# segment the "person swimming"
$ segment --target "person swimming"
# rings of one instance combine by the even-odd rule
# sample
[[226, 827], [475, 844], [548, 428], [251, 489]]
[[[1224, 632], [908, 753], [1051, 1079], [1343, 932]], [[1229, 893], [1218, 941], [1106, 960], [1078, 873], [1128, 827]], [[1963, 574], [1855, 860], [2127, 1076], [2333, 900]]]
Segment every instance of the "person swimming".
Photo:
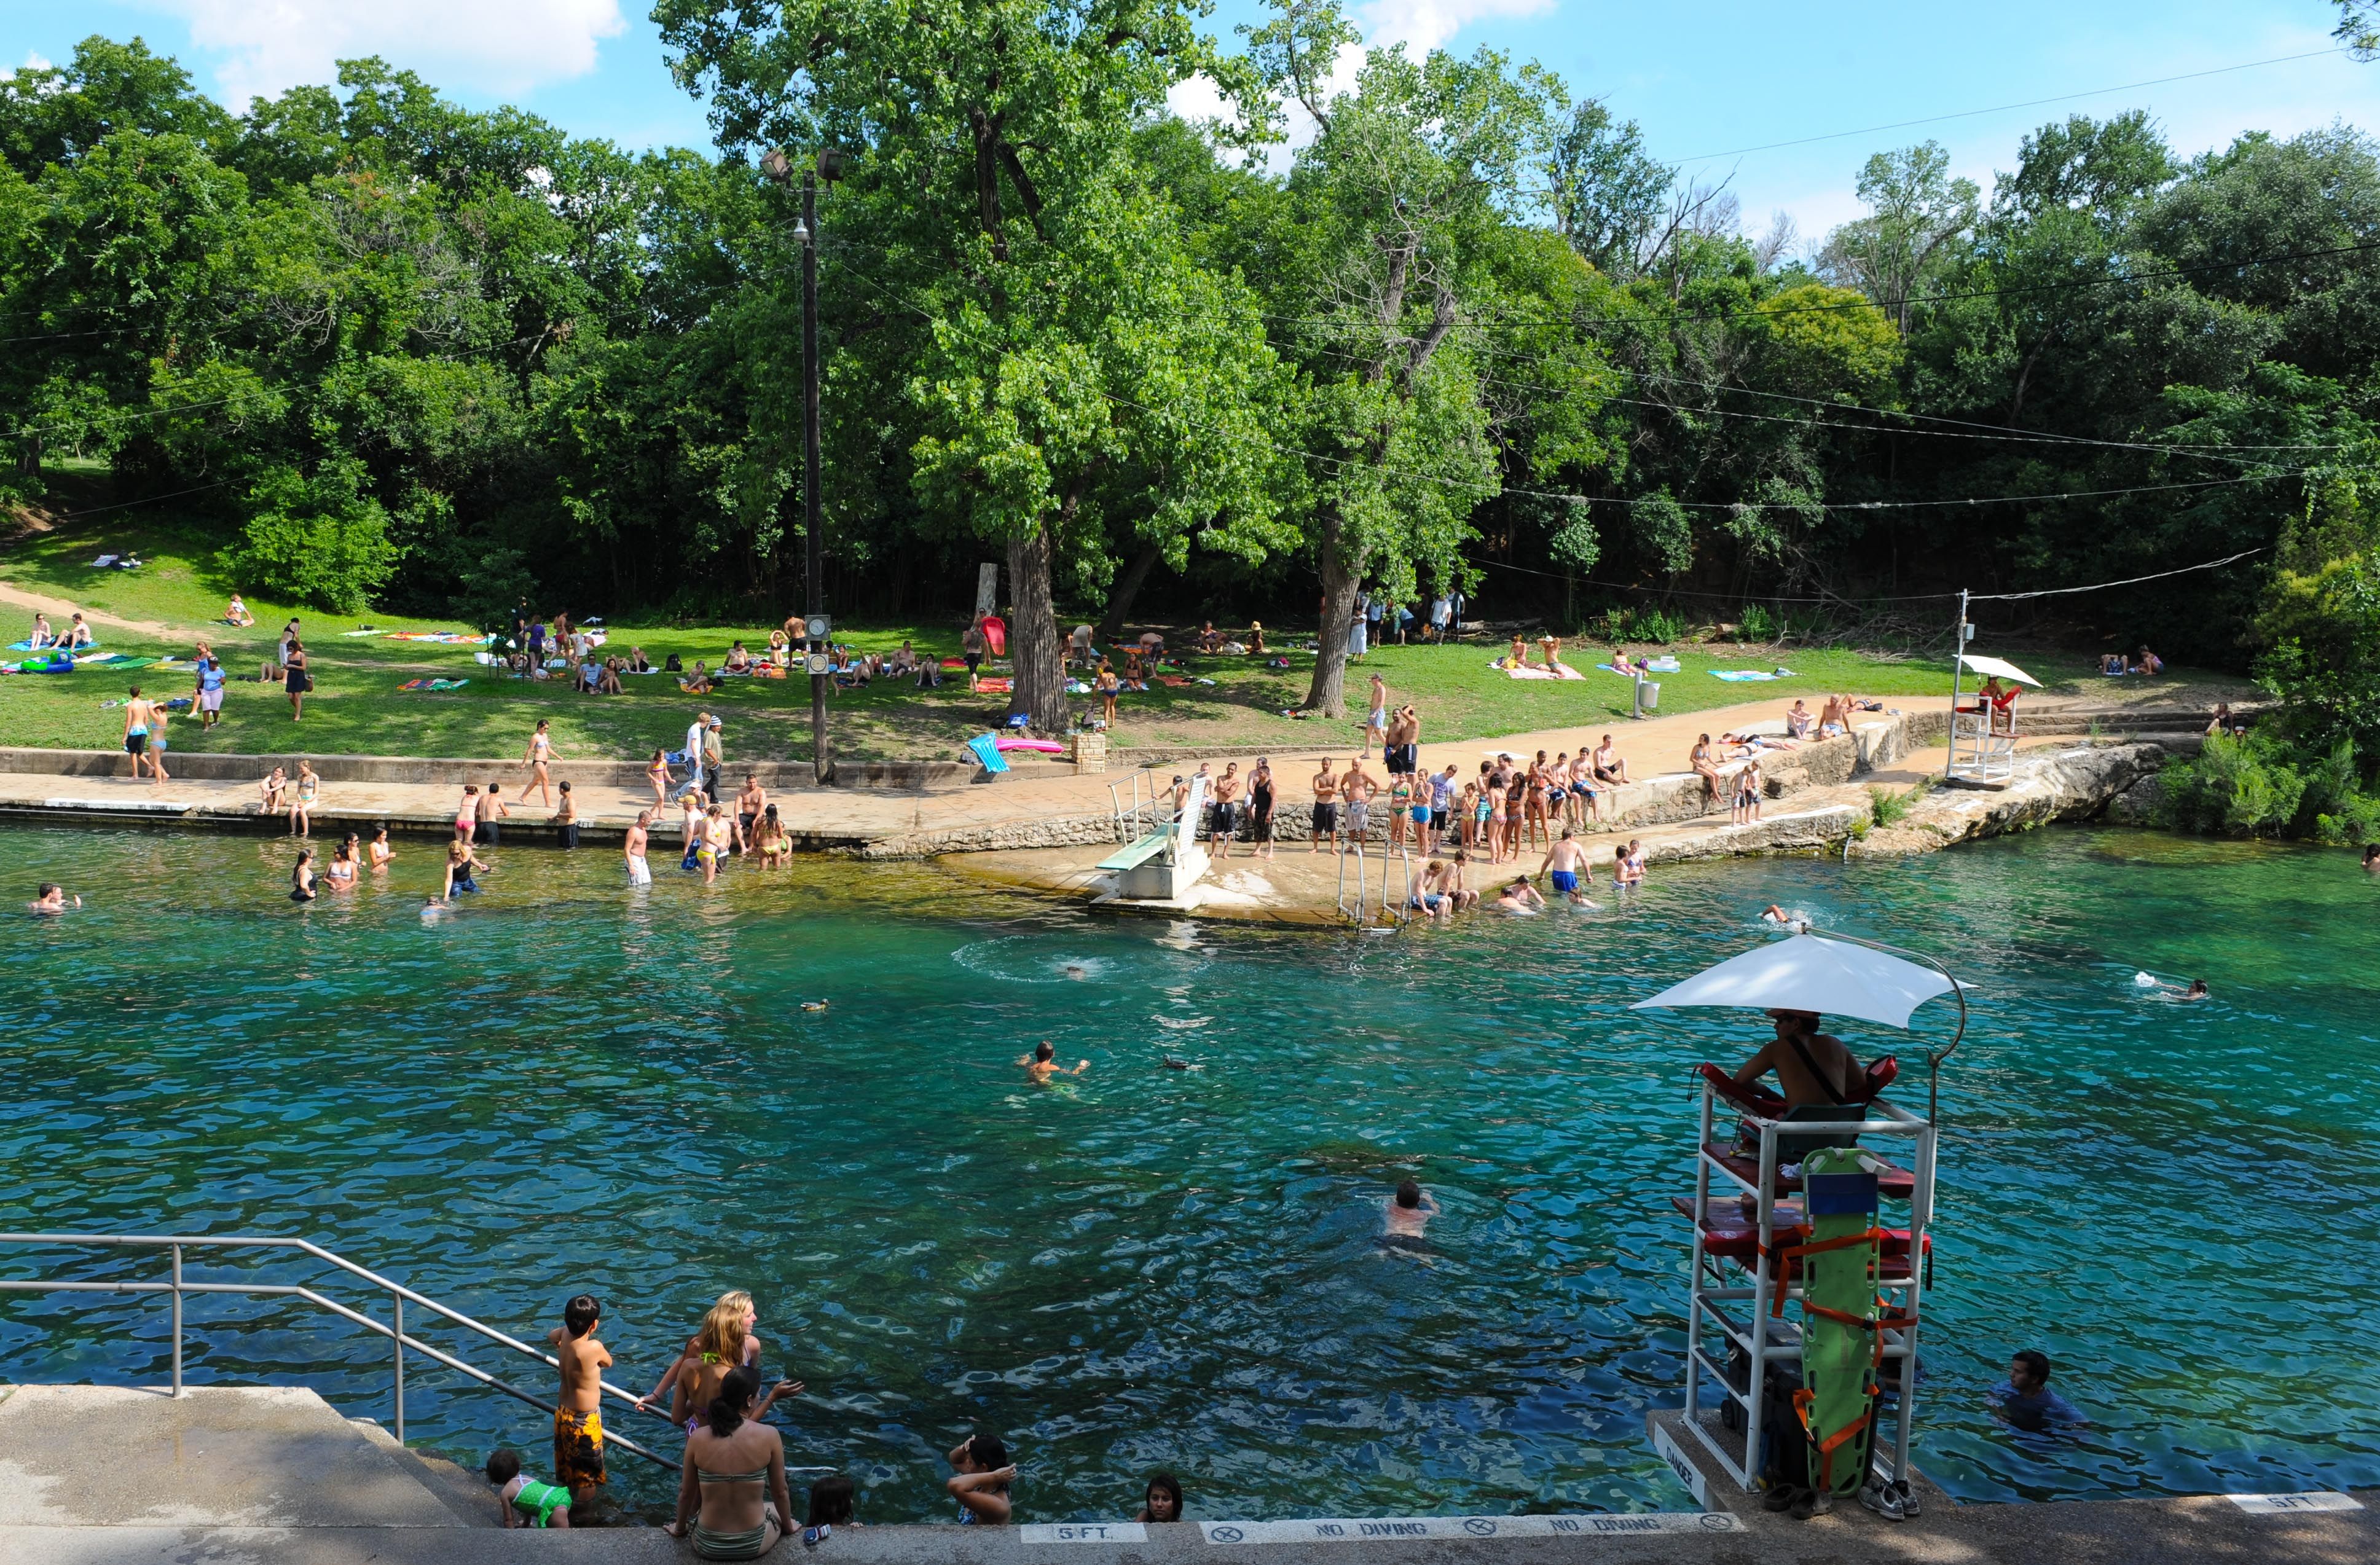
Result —
[[1086, 1058], [1071, 1070], [1055, 1065], [1053, 1046], [1047, 1040], [1042, 1040], [1032, 1053], [1018, 1060], [1017, 1063], [1025, 1068], [1037, 1084], [1046, 1084], [1056, 1074], [1081, 1075], [1090, 1063]]
[[1807, 917], [1799, 914], [1790, 914], [1779, 904], [1772, 903], [1760, 915], [1761, 919], [1784, 928], [1794, 934], [1809, 933], [1813, 926]]
[[37, 915], [57, 915], [73, 908], [79, 909], [83, 904], [79, 895], [68, 896], [56, 882], [42, 882], [38, 887], [36, 899], [27, 904], [29, 911]]
[[1433, 1197], [1425, 1193], [1416, 1181], [1409, 1177], [1400, 1183], [1383, 1208], [1383, 1231], [1379, 1242], [1382, 1247], [1425, 1252], [1428, 1247], [1426, 1236], [1427, 1223], [1441, 1210]]

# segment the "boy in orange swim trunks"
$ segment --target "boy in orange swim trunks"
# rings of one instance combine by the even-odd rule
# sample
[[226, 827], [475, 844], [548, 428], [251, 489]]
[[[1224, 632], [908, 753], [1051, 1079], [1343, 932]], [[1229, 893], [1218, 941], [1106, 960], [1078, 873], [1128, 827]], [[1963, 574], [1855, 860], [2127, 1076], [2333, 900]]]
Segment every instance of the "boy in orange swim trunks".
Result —
[[560, 1365], [561, 1390], [554, 1420], [554, 1463], [556, 1479], [577, 1501], [607, 1483], [603, 1455], [603, 1433], [600, 1413], [602, 1370], [613, 1363], [612, 1356], [592, 1333], [601, 1316], [601, 1304], [589, 1294], [579, 1294], [565, 1303], [563, 1326], [548, 1333]]

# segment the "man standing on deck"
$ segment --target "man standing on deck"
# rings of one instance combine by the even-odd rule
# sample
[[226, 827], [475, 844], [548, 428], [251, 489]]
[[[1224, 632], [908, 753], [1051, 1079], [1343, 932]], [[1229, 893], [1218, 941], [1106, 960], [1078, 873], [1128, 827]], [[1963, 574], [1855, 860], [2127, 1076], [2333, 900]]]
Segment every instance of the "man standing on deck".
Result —
[[1850, 1102], [1863, 1084], [1863, 1069], [1845, 1045], [1834, 1037], [1819, 1032], [1820, 1017], [1816, 1013], [1772, 1008], [1776, 1037], [1732, 1076], [1737, 1085], [1750, 1087], [1765, 1074], [1774, 1070], [1790, 1108]]

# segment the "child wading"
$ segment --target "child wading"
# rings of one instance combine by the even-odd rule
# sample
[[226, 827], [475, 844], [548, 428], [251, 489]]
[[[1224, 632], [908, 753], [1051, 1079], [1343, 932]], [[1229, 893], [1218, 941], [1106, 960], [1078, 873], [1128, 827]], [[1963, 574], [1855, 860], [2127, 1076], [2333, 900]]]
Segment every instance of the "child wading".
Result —
[[601, 1371], [613, 1364], [612, 1356], [592, 1333], [601, 1317], [601, 1304], [589, 1294], [579, 1294], [565, 1303], [563, 1325], [547, 1335], [560, 1364], [561, 1389], [553, 1425], [554, 1467], [557, 1480], [577, 1501], [607, 1482], [603, 1453], [603, 1432], [600, 1412]]

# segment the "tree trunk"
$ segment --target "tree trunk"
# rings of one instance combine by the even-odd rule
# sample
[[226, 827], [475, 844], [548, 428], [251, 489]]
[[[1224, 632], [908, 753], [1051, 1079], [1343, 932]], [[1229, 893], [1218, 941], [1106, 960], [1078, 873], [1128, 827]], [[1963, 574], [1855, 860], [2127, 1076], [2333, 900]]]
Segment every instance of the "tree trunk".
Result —
[[1009, 633], [1014, 679], [1009, 714], [1030, 713], [1032, 728], [1047, 734], [1063, 733], [1067, 717], [1062, 648], [1054, 609], [1051, 576], [1052, 539], [1046, 522], [1026, 536], [1011, 540], [1008, 551], [1013, 597]]
[[1304, 709], [1334, 720], [1344, 716], [1343, 693], [1350, 632], [1355, 611], [1355, 600], [1363, 562], [1343, 557], [1341, 545], [1342, 520], [1334, 514], [1323, 519], [1319, 563], [1324, 598], [1315, 675]]
[[1116, 583], [1098, 629], [1099, 639], [1103, 642], [1112, 642], [1123, 634], [1126, 618], [1149, 573], [1162, 556], [1162, 544], [1152, 541], [1145, 543], [1130, 561]]

